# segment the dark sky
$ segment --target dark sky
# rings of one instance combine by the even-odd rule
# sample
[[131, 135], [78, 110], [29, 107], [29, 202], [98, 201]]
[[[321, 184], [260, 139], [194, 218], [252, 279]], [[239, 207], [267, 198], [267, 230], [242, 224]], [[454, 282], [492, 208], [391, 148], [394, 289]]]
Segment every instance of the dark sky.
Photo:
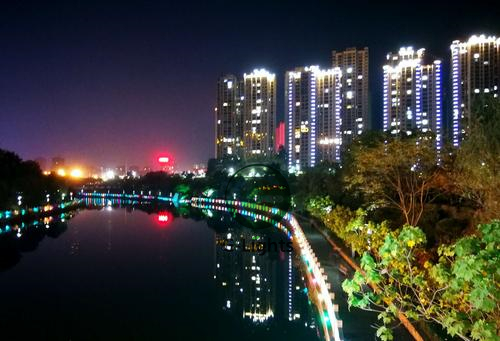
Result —
[[216, 79], [220, 74], [249, 72], [256, 67], [266, 67], [278, 75], [278, 107], [282, 118], [284, 72], [297, 66], [316, 64], [329, 67], [331, 50], [354, 46], [370, 48], [370, 75], [373, 121], [380, 127], [381, 66], [387, 52], [397, 50], [401, 46], [425, 47], [430, 55], [448, 62], [450, 41], [481, 32], [500, 35], [500, 7], [493, 2], [470, 1], [464, 4], [409, 1], [392, 3], [352, 1], [257, 2], [243, 1], [194, 3], [189, 1], [167, 2], [144, 1], [135, 3], [76, 1], [46, 4], [4, 0], [0, 6], [0, 148], [16, 151], [23, 158], [62, 156], [74, 161], [109, 166], [127, 164], [148, 165], [161, 150], [172, 154], [181, 168], [205, 161], [213, 155], [213, 108], [215, 103]]

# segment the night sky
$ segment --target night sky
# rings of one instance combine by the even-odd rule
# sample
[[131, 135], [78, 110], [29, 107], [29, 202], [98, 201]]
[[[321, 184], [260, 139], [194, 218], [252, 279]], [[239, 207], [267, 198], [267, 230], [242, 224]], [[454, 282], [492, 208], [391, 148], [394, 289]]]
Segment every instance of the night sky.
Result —
[[204, 162], [214, 154], [214, 111], [217, 77], [223, 73], [241, 74], [263, 66], [278, 75], [278, 116], [283, 117], [283, 90], [284, 72], [297, 66], [316, 64], [329, 67], [331, 50], [353, 46], [370, 48], [370, 78], [373, 122], [380, 127], [382, 64], [388, 51], [396, 51], [402, 46], [425, 47], [429, 55], [448, 63], [450, 41], [481, 33], [500, 35], [500, 7], [493, 2], [471, 1], [467, 4], [410, 1], [389, 6], [373, 0], [371, 5], [361, 1], [323, 2], [306, 1], [292, 5], [288, 2], [233, 1], [229, 3], [196, 3], [185, 1], [169, 4], [165, 2], [107, 3], [84, 1], [46, 4], [4, 0], [0, 6], [0, 148], [12, 150], [24, 158], [63, 156], [70, 160], [99, 166], [134, 165], [151, 165], [155, 156], [162, 150], [172, 154], [180, 168], [188, 167], [197, 162]]

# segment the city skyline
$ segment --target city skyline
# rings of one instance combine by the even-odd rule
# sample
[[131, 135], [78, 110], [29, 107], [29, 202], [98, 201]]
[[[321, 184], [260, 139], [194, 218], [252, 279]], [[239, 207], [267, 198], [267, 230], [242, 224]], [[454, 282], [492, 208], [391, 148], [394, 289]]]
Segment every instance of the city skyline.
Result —
[[[496, 35], [500, 31], [494, 6], [489, 12], [474, 8], [435, 4], [423, 27], [408, 25], [402, 15], [406, 7], [399, 5], [385, 6], [365, 5], [374, 11], [359, 14], [359, 26], [350, 26], [341, 14], [354, 9], [349, 5], [318, 3], [316, 18], [308, 18], [294, 28], [282, 24], [302, 18], [300, 9], [273, 4], [266, 13], [245, 13], [243, 5], [229, 6], [227, 14], [241, 14], [241, 23], [231, 28], [204, 15], [205, 11], [220, 19], [219, 4], [212, 6], [150, 6], [137, 12], [134, 5], [126, 5], [119, 9], [107, 4], [91, 9], [84, 6], [58, 5], [31, 7], [14, 5], [2, 11], [4, 29], [0, 38], [6, 43], [3, 55], [0, 108], [1, 112], [0, 147], [16, 151], [24, 158], [61, 156], [81, 163], [110, 166], [124, 164], [152, 165], [158, 153], [167, 152], [176, 156], [176, 163], [181, 168], [187, 168], [195, 163], [204, 162], [213, 155], [213, 113], [217, 77], [227, 72], [242, 73], [262, 67], [277, 75], [277, 121], [283, 120], [285, 114], [283, 88], [285, 72], [301, 65], [319, 65], [324, 68], [331, 66], [331, 50], [342, 51], [351, 46], [368, 47], [370, 51], [370, 98], [372, 127], [381, 130], [381, 67], [386, 53], [402, 46], [423, 46], [433, 59], [442, 59], [444, 66], [443, 83], [447, 85], [449, 77], [449, 46], [453, 40], [465, 41], [472, 34]], [[249, 17], [269, 21], [268, 27], [256, 28], [244, 24]], [[265, 40], [253, 40], [255, 32], [270, 32]], [[325, 23], [329, 11], [341, 19]], [[439, 16], [442, 12], [450, 13], [446, 25]], [[222, 28], [226, 29], [220, 37], [211, 33]], [[309, 23], [320, 21], [320, 27], [310, 28]], [[428, 13], [422, 6], [415, 15]], [[229, 38], [232, 44], [231, 49], [224, 49]], [[183, 21], [189, 12], [189, 20]]]

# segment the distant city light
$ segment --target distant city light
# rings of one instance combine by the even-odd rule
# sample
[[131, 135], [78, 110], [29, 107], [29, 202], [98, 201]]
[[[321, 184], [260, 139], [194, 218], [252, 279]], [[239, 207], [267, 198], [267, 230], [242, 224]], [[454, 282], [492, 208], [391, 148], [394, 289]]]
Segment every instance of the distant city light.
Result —
[[115, 174], [113, 170], [107, 170], [102, 176], [102, 180], [105, 181], [110, 180], [115, 178]]
[[168, 163], [170, 161], [169, 157], [165, 156], [162, 156], [158, 158], [158, 162], [163, 163]]
[[76, 168], [72, 170], [71, 169], [70, 176], [76, 178], [81, 178], [83, 177], [83, 173], [81, 169]]
[[66, 171], [62, 168], [61, 168], [57, 170], [57, 175], [62, 176], [62, 177], [66, 176]]

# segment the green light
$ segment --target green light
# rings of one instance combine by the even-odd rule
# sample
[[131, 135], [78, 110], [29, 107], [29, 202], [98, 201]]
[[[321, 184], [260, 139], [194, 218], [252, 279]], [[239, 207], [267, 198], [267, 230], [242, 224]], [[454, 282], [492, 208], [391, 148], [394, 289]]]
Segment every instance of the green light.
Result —
[[326, 311], [324, 311], [323, 316], [323, 318], [326, 324], [329, 325], [330, 325], [331, 322], [328, 316], [328, 312]]

